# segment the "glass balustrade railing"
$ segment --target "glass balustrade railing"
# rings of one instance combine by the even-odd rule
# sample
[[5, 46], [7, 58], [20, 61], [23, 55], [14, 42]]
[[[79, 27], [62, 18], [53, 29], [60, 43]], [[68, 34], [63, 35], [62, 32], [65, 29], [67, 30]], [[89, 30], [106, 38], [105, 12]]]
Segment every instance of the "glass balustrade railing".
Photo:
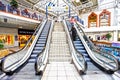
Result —
[[74, 42], [72, 40], [70, 32], [69, 33], [70, 29], [69, 26], [70, 26], [68, 22], [67, 21], [64, 23], [66, 27], [66, 31], [68, 38], [69, 45], [70, 47], [70, 51], [72, 55], [72, 57], [75, 62], [73, 63], [77, 64], [76, 63], [81, 67], [82, 71], [83, 74], [87, 69], [87, 64], [83, 55], [84, 54], [82, 54], [76, 50], [75, 45], [74, 47]]
[[94, 58], [92, 59], [96, 59], [94, 61], [105, 68], [109, 70], [114, 71], [118, 70], [119, 66], [118, 64], [118, 60], [110, 53], [103, 50], [104, 49], [98, 49], [97, 46], [96, 48], [92, 42], [85, 33], [82, 28], [83, 26], [77, 23], [75, 24], [77, 32], [81, 40], [82, 37], [85, 42], [85, 44], [86, 42], [89, 48], [92, 52], [92, 54], [89, 54], [91, 58], [93, 54]]
[[[28, 59], [35, 44], [35, 43], [37, 40], [42, 30], [42, 29], [44, 26], [47, 20], [45, 20], [40, 23], [31, 37], [27, 42], [25, 46], [20, 50], [17, 52], [15, 52], [15, 53], [8, 56], [3, 59], [1, 63], [2, 65], [2, 71], [7, 72], [11, 72], [15, 70], [19, 67], [24, 63], [25, 63], [27, 59]], [[32, 41], [32, 45], [31, 43], [32, 46], [29, 47], [29, 45]], [[34, 40], [31, 39], [35, 36]]]
[[42, 75], [46, 66], [48, 61], [48, 57], [50, 46], [51, 39], [52, 35], [53, 25], [54, 25], [54, 21], [52, 21], [50, 29], [48, 34], [47, 35], [46, 44], [44, 49], [37, 57], [35, 64], [35, 70], [37, 75], [41, 74]]

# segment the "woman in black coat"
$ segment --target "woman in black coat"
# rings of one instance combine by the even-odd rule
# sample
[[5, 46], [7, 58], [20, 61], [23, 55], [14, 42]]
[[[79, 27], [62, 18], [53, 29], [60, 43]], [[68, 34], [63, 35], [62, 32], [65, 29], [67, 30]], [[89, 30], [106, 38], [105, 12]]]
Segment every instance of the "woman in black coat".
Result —
[[76, 39], [76, 30], [74, 26], [73, 25], [71, 29], [72, 33], [72, 38], [74, 42]]

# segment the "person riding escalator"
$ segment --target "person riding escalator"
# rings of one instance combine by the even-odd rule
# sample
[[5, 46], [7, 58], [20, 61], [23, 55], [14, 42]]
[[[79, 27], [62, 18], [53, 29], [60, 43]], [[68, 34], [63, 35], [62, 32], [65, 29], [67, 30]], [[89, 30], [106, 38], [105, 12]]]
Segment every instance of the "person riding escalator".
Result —
[[74, 26], [73, 25], [71, 29], [72, 33], [72, 38], [74, 42], [76, 39], [76, 30]]

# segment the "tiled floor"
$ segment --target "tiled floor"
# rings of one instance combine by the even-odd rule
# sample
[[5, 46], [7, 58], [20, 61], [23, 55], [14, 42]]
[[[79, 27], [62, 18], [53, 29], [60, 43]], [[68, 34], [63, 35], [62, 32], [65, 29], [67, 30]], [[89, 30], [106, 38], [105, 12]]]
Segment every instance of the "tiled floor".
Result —
[[71, 64], [68, 62], [53, 62], [49, 64], [48, 64], [44, 73], [41, 80], [82, 80], [80, 76], [75, 68], [73, 64]]

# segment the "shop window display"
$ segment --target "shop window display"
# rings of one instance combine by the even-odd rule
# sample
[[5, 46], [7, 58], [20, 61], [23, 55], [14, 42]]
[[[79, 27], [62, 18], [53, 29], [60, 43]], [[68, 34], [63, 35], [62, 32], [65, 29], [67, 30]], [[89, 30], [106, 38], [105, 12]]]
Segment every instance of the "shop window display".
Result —
[[105, 9], [104, 9], [100, 15], [99, 16], [99, 26], [110, 26], [110, 16], [111, 16], [110, 12]]
[[0, 49], [3, 49], [4, 45], [2, 40], [0, 38]]
[[19, 45], [20, 47], [24, 47], [30, 37], [30, 35], [19, 35]]
[[[113, 39], [113, 32], [103, 32], [95, 35], [95, 40], [100, 41], [112, 41]], [[108, 33], [110, 35], [108, 40]]]
[[[19, 35], [19, 47], [24, 47], [31, 36], [32, 35]], [[30, 46], [34, 38], [34, 36], [32, 36], [32, 40], [30, 44], [28, 45]]]
[[12, 35], [4, 34], [0, 34], [0, 39], [3, 43], [5, 45], [13, 45], [14, 43], [14, 36]]
[[[19, 45], [20, 47], [24, 47], [31, 36], [34, 32], [34, 30], [21, 29], [18, 29], [18, 33]], [[31, 44], [30, 42], [29, 46]]]
[[97, 27], [97, 14], [96, 14], [93, 12], [89, 15], [88, 20], [88, 28], [93, 27]]

